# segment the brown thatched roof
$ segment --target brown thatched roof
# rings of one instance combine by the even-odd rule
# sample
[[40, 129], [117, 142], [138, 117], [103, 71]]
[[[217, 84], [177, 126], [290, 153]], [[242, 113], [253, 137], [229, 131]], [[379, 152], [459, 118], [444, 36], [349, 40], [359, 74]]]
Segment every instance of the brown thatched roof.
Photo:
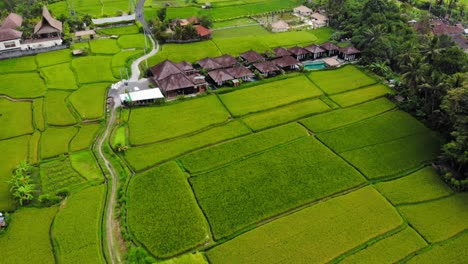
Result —
[[175, 64], [176, 67], [180, 69], [180, 70], [185, 72], [186, 71], [190, 71], [194, 70], [193, 66], [191, 65], [193, 64], [191, 64], [186, 61], [182, 61], [182, 62]]
[[239, 78], [250, 77], [250, 78], [255, 76], [249, 69], [244, 66], [237, 66], [239, 67], [234, 67], [226, 69], [226, 71], [227, 73], [235, 78]]
[[193, 87], [194, 85], [185, 74], [181, 73], [171, 75], [170, 76], [160, 80], [156, 80], [156, 83], [160, 86], [158, 87], [162, 89], [165, 91], [171, 91], [186, 88]]
[[341, 52], [344, 54], [348, 55], [357, 54], [361, 52], [353, 46], [351, 45], [340, 49], [340, 53]]
[[212, 70], [222, 68], [223, 66], [218, 63], [214, 60], [210, 58], [206, 58], [201, 60], [200, 60], [197, 62], [203, 69], [208, 70]]
[[307, 50], [312, 53], [321, 53], [326, 51], [319, 46], [320, 45], [313, 44], [311, 45], [310, 45], [304, 48]]
[[166, 60], [150, 68], [150, 70], [154, 76], [155, 80], [160, 80], [172, 75], [176, 74], [181, 73], [181, 70], [177, 67], [175, 63], [169, 60]]
[[57, 33], [61, 33], [62, 31], [62, 22], [59, 21], [52, 17], [46, 6], [43, 6], [42, 17], [42, 18], [39, 22], [35, 27], [34, 30], [34, 34], [38, 34]]
[[223, 67], [226, 68], [231, 67], [239, 63], [238, 62], [233, 56], [232, 56], [228, 54], [224, 54], [224, 55], [217, 57], [213, 58], [214, 62], [215, 61]]
[[264, 61], [265, 59], [262, 55], [257, 52], [253, 50], [250, 50], [248, 51], [241, 54], [240, 53], [240, 57], [249, 63], [253, 63], [261, 61]]
[[229, 74], [224, 70], [222, 69], [217, 70], [211, 71], [208, 73], [211, 78], [217, 83], [219, 82], [223, 82], [235, 79], [234, 77]]
[[300, 62], [293, 57], [291, 56], [286, 56], [273, 60], [273, 64], [274, 63], [279, 67], [283, 68], [292, 66], [301, 64]]
[[291, 52], [286, 49], [282, 47], [278, 47], [273, 50], [273, 51], [276, 58], [286, 56], [290, 56], [291, 54]]
[[296, 56], [308, 54], [310, 53], [309, 51], [301, 47], [297, 46], [294, 46], [296, 47], [290, 48], [287, 50], [292, 54]]
[[1, 29], [16, 29], [22, 26], [23, 18], [19, 15], [14, 13], [10, 13], [3, 22], [0, 28]]
[[20, 39], [22, 35], [22, 32], [14, 29], [0, 29], [0, 41], [5, 41], [17, 39]]
[[276, 64], [270, 61], [267, 61], [263, 62], [257, 63], [253, 65], [258, 71], [264, 74], [280, 70], [276, 65]]
[[330, 42], [326, 42], [320, 45], [320, 46], [327, 51], [335, 50], [339, 50], [340, 48], [336, 45]]

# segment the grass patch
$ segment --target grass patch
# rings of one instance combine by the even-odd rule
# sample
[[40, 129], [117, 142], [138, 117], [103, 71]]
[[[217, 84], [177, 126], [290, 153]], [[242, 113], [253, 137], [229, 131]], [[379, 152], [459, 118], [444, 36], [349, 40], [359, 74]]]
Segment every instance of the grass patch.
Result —
[[423, 163], [434, 159], [438, 156], [440, 147], [439, 139], [431, 133], [414, 135], [376, 145], [341, 153], [339, 154], [359, 169], [367, 178], [372, 179], [388, 176], [395, 175], [419, 166]]
[[314, 71], [309, 74], [310, 79], [314, 81], [325, 93], [330, 94], [334, 94], [339, 93], [358, 88], [364, 86], [374, 84], [376, 81], [365, 74], [354, 66], [346, 66], [338, 69], [330, 70]]
[[103, 118], [105, 109], [105, 101], [107, 94], [106, 92], [110, 85], [107, 83], [96, 83], [82, 86], [80, 89], [72, 93], [69, 99], [73, 106], [76, 110], [82, 119], [87, 120], [99, 119]]
[[320, 44], [325, 42], [331, 39], [331, 37], [335, 31], [334, 29], [327, 27], [323, 27], [316, 29], [310, 31], [317, 37], [316, 43], [318, 43]]
[[128, 218], [128, 222], [131, 230], [139, 242], [143, 243], [149, 251], [159, 257], [169, 257], [202, 244], [208, 240], [209, 236], [209, 230], [202, 213], [199, 209], [190, 187], [186, 180], [186, 176], [182, 173], [176, 164], [172, 162], [160, 167], [151, 170], [142, 174], [137, 174], [132, 180], [129, 187]]
[[203, 41], [201, 42], [197, 42], [185, 44], [166, 44], [161, 46], [160, 50], [157, 54], [147, 60], [150, 65], [157, 64], [167, 59], [169, 59], [175, 62], [180, 62], [186, 60], [190, 62], [195, 62], [206, 57], [214, 57], [222, 55], [217, 46], [211, 41]]
[[136, 57], [141, 57], [139, 56], [143, 55], [143, 51], [139, 50], [126, 50], [128, 51], [123, 51], [113, 56], [112, 61], [112, 66], [113, 68], [120, 67], [126, 67], [129, 61]]
[[307, 118], [300, 121], [301, 123], [309, 129], [315, 132], [321, 132], [351, 124], [382, 113], [390, 110], [396, 107], [392, 102], [385, 98], [375, 100], [359, 105], [344, 109], [341, 109]]
[[445, 184], [443, 182], [432, 167], [426, 167], [405, 177], [395, 180], [387, 182], [382, 182], [376, 185], [376, 188], [394, 204], [413, 203], [425, 201], [442, 197], [447, 196], [454, 192]]
[[392, 111], [375, 117], [341, 128], [327, 132], [321, 133], [318, 136], [321, 141], [334, 150], [339, 153], [365, 147], [393, 140], [407, 136], [428, 132], [429, 131], [423, 124], [407, 113], [399, 111]]
[[33, 258], [35, 263], [42, 264], [55, 263], [53, 251], [49, 236], [49, 230], [53, 219], [57, 211], [57, 207], [39, 208], [23, 208], [15, 212], [12, 216], [12, 221], [6, 233], [0, 237], [0, 247], [2, 250], [1, 257], [3, 263], [30, 263]]
[[105, 263], [101, 251], [101, 242], [100, 231], [102, 207], [104, 196], [104, 185], [94, 187], [88, 188], [70, 196], [55, 218], [52, 232], [56, 243], [57, 256], [60, 263], [75, 263], [78, 259], [84, 263]]
[[53, 65], [66, 63], [71, 61], [72, 59], [71, 49], [64, 49], [62, 50], [40, 53], [36, 55], [36, 60], [39, 67], [40, 68]]
[[256, 36], [268, 34], [272, 34], [270, 32], [266, 30], [263, 26], [256, 24], [258, 25], [254, 25], [246, 27], [236, 27], [225, 29], [224, 29], [213, 31], [213, 37], [215, 40], [216, 43], [218, 39], [219, 38], [233, 38], [242, 37], [248, 35]]
[[219, 124], [227, 121], [229, 117], [229, 113], [225, 109], [216, 96], [208, 96], [200, 98], [194, 99], [185, 102], [172, 104], [156, 107], [137, 108], [132, 110], [130, 115], [129, 126], [129, 140], [132, 145], [136, 145], [154, 142], [179, 136], [205, 128], [215, 124]]
[[396, 263], [408, 255], [428, 245], [411, 227], [407, 227], [406, 229], [394, 235], [377, 242], [350, 256], [339, 263]]
[[68, 159], [63, 159], [61, 160], [55, 160], [40, 164], [40, 172], [42, 191], [44, 193], [50, 194], [54, 194], [58, 190], [64, 188], [71, 188], [86, 181], [73, 169], [73, 167]]
[[[124, 49], [133, 48], [145, 48], [145, 35], [141, 34], [134, 34], [132, 35], [124, 35], [119, 37], [117, 41], [117, 43], [120, 47]], [[148, 40], [148, 46], [152, 45], [151, 44]]]
[[139, 30], [137, 26], [135, 25], [130, 25], [128, 26], [123, 26], [108, 28], [98, 29], [97, 32], [98, 34], [109, 35], [120, 35], [135, 34], [139, 33]]
[[317, 99], [318, 100], [310, 100], [297, 103], [274, 109], [270, 111], [247, 116], [248, 117], [243, 118], [244, 123], [255, 131], [256, 131], [292, 121], [314, 114], [323, 112], [331, 110], [329, 106], [322, 101]]
[[41, 131], [44, 131], [45, 129], [44, 109], [43, 103], [44, 105], [44, 99], [42, 98], [37, 98], [39, 99], [34, 99], [33, 104], [33, 112], [34, 122], [35, 128]]
[[[241, 36], [234, 38], [222, 38], [214, 39], [213, 41], [219, 49], [223, 54], [227, 53], [236, 56], [242, 53], [251, 49], [259, 52], [263, 52], [268, 50], [268, 46], [259, 38], [262, 36], [245, 35], [247, 36]], [[248, 32], [244, 27], [242, 30]], [[236, 34], [242, 34], [241, 32]]]
[[120, 52], [121, 50], [115, 39], [102, 39], [98, 40], [93, 40], [89, 42], [90, 48], [92, 53], [97, 54], [115, 54]]
[[89, 180], [102, 180], [103, 178], [102, 172], [98, 165], [96, 160], [94, 156], [90, 150], [84, 150], [86, 151], [76, 152], [70, 155], [70, 159], [72, 167], [81, 175]]
[[273, 108], [291, 103], [299, 100], [316, 97], [322, 94], [320, 90], [304, 76], [299, 76], [295, 77], [273, 82], [267, 83], [229, 93], [219, 95], [220, 98], [234, 116], [240, 116]]
[[101, 127], [101, 124], [97, 123], [99, 124], [87, 124], [81, 125], [79, 130], [77, 134], [73, 139], [70, 144], [70, 151], [77, 151], [90, 148], [93, 143], [95, 139], [97, 134]]
[[331, 99], [337, 103], [342, 107], [350, 106], [361, 103], [381, 97], [392, 93], [392, 90], [386, 86], [381, 84], [376, 84], [378, 85], [373, 85], [369, 87], [362, 88], [357, 90], [330, 96]]
[[364, 243], [373, 238], [396, 228], [404, 222], [390, 204], [371, 187], [366, 187], [357, 191], [323, 202], [286, 216], [252, 230], [208, 251], [207, 255], [210, 263], [270, 263], [282, 260], [294, 263], [322, 263], [329, 262], [338, 256]]
[[41, 158], [44, 159], [56, 156], [61, 154], [68, 153], [69, 144], [72, 139], [78, 131], [77, 127], [72, 127], [58, 128], [48, 127], [42, 134], [40, 148]]
[[191, 136], [182, 137], [182, 138], [144, 146], [130, 148], [125, 154], [125, 157], [133, 168], [138, 171], [149, 167], [153, 165], [176, 157], [184, 154], [190, 151], [216, 143], [250, 133], [250, 130], [240, 122], [234, 121], [222, 126], [216, 127]]
[[112, 57], [108, 56], [90, 56], [74, 59], [72, 62], [72, 68], [77, 74], [78, 82], [82, 84], [88, 83], [105, 82], [113, 82], [117, 80], [112, 75], [111, 65]]
[[0, 73], [14, 73], [31, 71], [35, 71], [37, 68], [36, 61], [36, 57], [34, 56], [25, 56], [23, 57], [6, 59], [0, 60]]
[[44, 95], [46, 91], [46, 87], [43, 81], [38, 73], [23, 73], [19, 74], [15, 73], [16, 74], [7, 74], [1, 75], [0, 89], [0, 93], [14, 98], [35, 98]]
[[15, 102], [0, 98], [0, 140], [26, 134], [31, 134], [34, 130], [32, 116], [32, 102]]
[[355, 186], [364, 182], [364, 178], [357, 172], [314, 138], [305, 138], [294, 143], [262, 154], [214, 171], [189, 178], [195, 192], [199, 203], [203, 209], [211, 225], [215, 239], [223, 238], [264, 219], [298, 206]]
[[127, 127], [125, 126], [119, 126], [112, 135], [110, 140], [112, 148], [116, 149], [119, 146], [126, 146], [128, 145], [127, 134]]
[[48, 91], [45, 101], [45, 108], [47, 119], [47, 124], [54, 125], [63, 126], [76, 124], [76, 120], [72, 113], [67, 105], [66, 101], [70, 94], [69, 92], [59, 91]]
[[429, 250], [421, 253], [410, 259], [407, 263], [413, 264], [422, 263], [420, 264], [433, 263], [461, 263], [465, 262], [468, 257], [468, 251], [466, 250], [466, 246], [468, 243], [468, 232], [465, 232], [464, 234], [456, 238], [447, 241], [441, 244], [436, 245]]
[[4, 153], [8, 153], [8, 155], [0, 155], [0, 211], [12, 211], [15, 207], [15, 203], [9, 192], [10, 187], [7, 181], [11, 179], [13, 169], [23, 160], [27, 160], [28, 156], [28, 150], [29, 142], [32, 137], [28, 135], [26, 136], [16, 137], [11, 139], [5, 140], [0, 140], [0, 148]]
[[62, 64], [46, 67], [41, 69], [41, 74], [44, 78], [46, 83], [47, 88], [66, 89], [70, 89], [74, 90], [78, 88], [76, 84], [75, 76], [70, 67], [70, 63]]
[[186, 155], [180, 159], [185, 169], [192, 173], [199, 172], [225, 164], [235, 160], [238, 160], [251, 154], [257, 153], [271, 148], [278, 145], [286, 143], [298, 138], [308, 135], [304, 128], [297, 124], [291, 124], [268, 130], [254, 134], [238, 139], [224, 143]]

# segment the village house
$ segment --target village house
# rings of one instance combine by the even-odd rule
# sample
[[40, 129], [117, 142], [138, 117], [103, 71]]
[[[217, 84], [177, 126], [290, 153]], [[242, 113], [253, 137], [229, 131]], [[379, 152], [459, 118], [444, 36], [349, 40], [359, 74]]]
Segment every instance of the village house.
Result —
[[281, 47], [276, 47], [278, 48], [273, 49], [273, 56], [274, 58], [278, 58], [286, 56], [290, 56], [292, 55], [290, 51], [285, 48]]
[[442, 23], [439, 24], [432, 27], [432, 33], [437, 36], [444, 35], [452, 36], [457, 35], [464, 34], [464, 28], [459, 26], [456, 26], [448, 25], [442, 22]]
[[7, 17], [2, 24], [0, 28], [0, 51], [12, 50], [21, 48], [21, 39], [23, 32], [16, 30], [21, 27], [23, 21], [22, 17], [14, 13], [10, 13]]
[[224, 54], [224, 55], [217, 57], [213, 58], [214, 61], [220, 65], [221, 65], [222, 68], [227, 68], [232, 67], [239, 64], [239, 63], [236, 58], [228, 54]]
[[318, 45], [314, 44], [307, 46], [304, 48], [309, 51], [311, 55], [310, 57], [313, 59], [316, 59], [322, 57], [325, 52], [325, 50]]
[[305, 60], [310, 53], [309, 51], [301, 47], [297, 46], [290, 48], [288, 50], [297, 60], [302, 61], [300, 60]]
[[468, 53], [468, 41], [466, 37], [467, 36], [461, 35], [454, 35], [456, 36], [451, 36], [452, 39], [457, 45], [460, 49], [464, 50], [465, 53]]
[[355, 60], [360, 53], [360, 51], [353, 46], [351, 45], [340, 49], [339, 57], [345, 60], [346, 61], [351, 61]]
[[209, 77], [218, 85], [216, 86], [221, 86], [225, 84], [226, 82], [234, 80], [235, 78], [228, 73], [223, 69], [219, 69], [217, 70], [216, 70], [208, 72]]
[[198, 61], [197, 62], [198, 65], [203, 69], [207, 71], [209, 71], [222, 68], [222, 66], [214, 60], [211, 58], [205, 58]]
[[318, 28], [328, 26], [328, 18], [324, 15], [316, 12], [311, 15], [312, 22], [313, 24], [313, 28]]
[[259, 73], [266, 77], [278, 74], [281, 70], [281, 69], [276, 66], [272, 61], [263, 61], [265, 62], [261, 62], [254, 64], [253, 63], [253, 67], [257, 69]]
[[284, 70], [293, 70], [298, 68], [301, 63], [293, 57], [291, 56], [283, 56], [285, 57], [278, 58], [272, 61], [275, 65]]
[[189, 67], [187, 62], [184, 62], [177, 64], [169, 60], [165, 60], [159, 64], [150, 68], [150, 70], [153, 76], [150, 80], [165, 93], [167, 97], [173, 97], [179, 95], [191, 94], [201, 92], [205, 92], [207, 88], [207, 83], [204, 76], [196, 72], [193, 67]]
[[42, 17], [42, 18], [36, 25], [34, 29], [34, 35], [38, 38], [60, 38], [62, 34], [63, 29], [62, 26], [62, 22], [53, 18], [48, 10], [45, 6], [43, 6]]
[[271, 24], [271, 31], [276, 33], [279, 32], [287, 32], [290, 28], [289, 24], [285, 21], [284, 20], [280, 20]]
[[247, 67], [243, 66], [236, 66], [238, 67], [234, 67], [226, 69], [226, 72], [230, 75], [236, 79], [240, 79], [244, 81], [246, 81], [251, 78], [255, 77], [255, 73], [254, 75]]
[[326, 42], [320, 45], [320, 47], [326, 51], [328, 56], [332, 56], [338, 54], [340, 49], [338, 46], [330, 42]]
[[311, 15], [313, 11], [309, 8], [303, 5], [302, 5], [300, 6], [299, 6], [293, 9], [293, 12], [298, 15], [303, 16], [307, 16]]
[[207, 40], [212, 38], [212, 32], [211, 30], [207, 28], [202, 26], [203, 25], [196, 25], [194, 26], [198, 34], [198, 36], [202, 39]]
[[249, 64], [252, 64], [258, 62], [264, 61], [265, 59], [262, 55], [255, 51], [251, 50], [248, 51], [243, 53], [242, 52], [239, 57]]

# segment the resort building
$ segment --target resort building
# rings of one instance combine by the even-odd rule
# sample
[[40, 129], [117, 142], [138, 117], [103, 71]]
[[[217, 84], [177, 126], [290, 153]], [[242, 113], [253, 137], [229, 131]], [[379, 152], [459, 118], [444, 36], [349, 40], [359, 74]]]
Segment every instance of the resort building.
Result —
[[10, 13], [7, 17], [2, 24], [0, 28], [0, 52], [8, 50], [20, 49], [21, 44], [22, 32], [17, 30], [21, 26], [23, 21], [22, 17], [14, 13]]
[[271, 31], [274, 32], [285, 32], [289, 30], [290, 28], [289, 24], [285, 21], [284, 20], [280, 20], [271, 24]]
[[303, 5], [302, 5], [300, 6], [299, 6], [293, 9], [293, 12], [298, 15], [303, 16], [307, 16], [311, 15], [313, 11], [309, 8]]
[[284, 70], [293, 70], [298, 68], [301, 63], [293, 57], [291, 56], [286, 56], [279, 58], [272, 61], [275, 65]]
[[281, 47], [278, 47], [273, 50], [273, 56], [274, 58], [278, 58], [286, 56], [290, 56], [292, 55], [290, 51], [285, 48]]
[[320, 45], [320, 47], [326, 51], [328, 56], [332, 56], [338, 54], [340, 50], [340, 48], [336, 45], [330, 42], [326, 42]]
[[355, 60], [360, 53], [360, 51], [353, 46], [351, 45], [340, 49], [340, 53], [339, 56], [346, 61], [351, 61]]
[[216, 70], [208, 72], [209, 77], [219, 86], [221, 86], [225, 84], [226, 82], [234, 80], [235, 78], [228, 73], [223, 69], [220, 69]]
[[247, 67], [243, 66], [236, 66], [238, 67], [234, 67], [226, 69], [226, 72], [230, 75], [236, 79], [240, 79], [244, 81], [246, 81], [249, 79], [254, 77], [255, 75]]
[[318, 13], [313, 13], [311, 16], [312, 21], [313, 25], [313, 28], [318, 28], [328, 26], [328, 19], [325, 15]]
[[281, 71], [281, 69], [276, 66], [272, 61], [266, 61], [258, 63], [257, 63], [252, 66], [257, 69], [259, 73], [266, 77], [270, 76], [275, 75]]
[[153, 89], [149, 89], [127, 93], [121, 94], [119, 95], [121, 103], [121, 104], [125, 106], [153, 104], [164, 101], [164, 96], [161, 92], [159, 88], [155, 88]]
[[62, 22], [59, 21], [52, 17], [46, 6], [43, 6], [42, 17], [42, 18], [36, 25], [34, 29], [34, 33], [35, 37], [40, 38], [61, 38], [62, 33], [63, 29], [62, 26]]
[[311, 55], [310, 57], [313, 59], [315, 59], [319, 58], [323, 56], [325, 52], [325, 50], [318, 45], [314, 44], [313, 44], [306, 47], [304, 48], [309, 51]]
[[310, 53], [308, 50], [298, 46], [294, 46], [296, 47], [290, 48], [288, 50], [296, 59], [300, 61], [306, 59], [307, 57]]
[[205, 58], [203, 59], [198, 61], [197, 64], [203, 69], [207, 71], [209, 71], [222, 68], [222, 66], [216, 62], [216, 61], [211, 58]]
[[238, 56], [243, 60], [249, 64], [251, 64], [259, 62], [266, 60], [265, 59], [262, 55], [255, 51], [251, 50], [248, 51], [243, 53]]

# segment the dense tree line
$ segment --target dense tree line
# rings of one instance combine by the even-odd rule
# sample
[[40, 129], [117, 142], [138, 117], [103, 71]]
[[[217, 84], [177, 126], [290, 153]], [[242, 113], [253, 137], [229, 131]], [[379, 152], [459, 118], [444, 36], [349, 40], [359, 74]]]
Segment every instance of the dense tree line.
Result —
[[427, 31], [417, 32], [408, 22], [409, 18], [405, 16], [394, 2], [386, 0], [370, 0], [360, 3], [356, 1], [338, 0], [327, 0], [326, 4], [329, 14], [331, 26], [338, 29], [339, 37], [352, 37], [353, 44], [362, 51], [362, 57], [360, 63], [366, 66], [371, 70], [387, 79], [396, 79], [397, 94], [405, 99], [400, 103], [400, 107], [421, 119], [430, 127], [440, 132], [445, 142], [442, 148], [441, 164], [451, 166], [454, 179], [464, 179], [468, 177], [468, 81], [466, 73], [468, 66], [468, 58], [464, 51], [455, 46], [450, 37], [446, 36], [432, 36], [429, 26], [429, 17], [422, 18], [420, 22], [427, 24]]

